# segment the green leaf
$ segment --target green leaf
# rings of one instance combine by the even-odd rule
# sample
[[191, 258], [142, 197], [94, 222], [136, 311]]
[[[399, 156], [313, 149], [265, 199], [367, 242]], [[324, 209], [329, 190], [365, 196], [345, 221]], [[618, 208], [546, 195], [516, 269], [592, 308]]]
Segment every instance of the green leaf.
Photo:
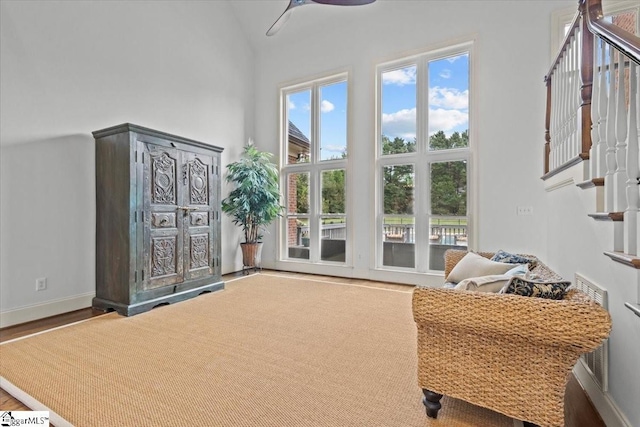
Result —
[[241, 227], [245, 235], [245, 241], [249, 243], [256, 242], [262, 237], [261, 230], [266, 231], [266, 227], [283, 214], [284, 206], [280, 205], [279, 177], [277, 166], [271, 162], [271, 153], [259, 151], [252, 143], [245, 146], [240, 159], [227, 165], [226, 182], [233, 184], [234, 188], [222, 202], [222, 210], [232, 218], [233, 223]]

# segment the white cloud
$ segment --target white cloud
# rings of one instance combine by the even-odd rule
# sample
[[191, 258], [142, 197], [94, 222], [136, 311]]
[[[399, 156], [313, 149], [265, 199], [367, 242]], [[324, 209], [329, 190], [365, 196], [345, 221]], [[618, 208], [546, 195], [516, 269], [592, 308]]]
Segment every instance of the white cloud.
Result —
[[324, 160], [334, 158], [342, 158], [342, 154], [346, 152], [346, 144], [328, 144], [321, 147], [321, 159]]
[[331, 102], [326, 100], [322, 100], [321, 105], [321, 111], [322, 113], [326, 113], [331, 111], [334, 110], [335, 106]]
[[459, 59], [467, 56], [469, 55], [465, 53], [465, 54], [454, 56], [446, 58], [447, 61], [451, 63], [453, 63]]
[[386, 72], [382, 74], [383, 84], [392, 84], [402, 86], [411, 84], [415, 84], [416, 80], [416, 67], [405, 68]]
[[288, 106], [289, 110], [293, 110], [296, 109], [296, 106], [294, 102], [290, 100], [288, 100]]
[[[382, 134], [392, 137], [401, 137], [405, 139], [412, 140], [416, 137], [416, 108], [411, 109], [405, 109], [392, 113], [382, 115]], [[450, 135], [456, 127], [463, 125], [468, 124], [468, 113], [460, 110], [439, 108], [429, 110], [429, 135], [441, 130]]]
[[448, 79], [451, 77], [451, 70], [447, 69], [443, 69], [439, 75], [441, 78]]
[[343, 144], [325, 144], [321, 147], [323, 151], [325, 151], [336, 152], [341, 153], [345, 151], [347, 147]]
[[397, 136], [411, 140], [416, 137], [416, 108], [405, 109], [392, 113], [382, 115], [382, 134], [393, 137]]
[[440, 108], [441, 109], [429, 109], [429, 135], [441, 130], [448, 134], [448, 131], [452, 130], [458, 126], [463, 125], [468, 123], [468, 113], [460, 110], [448, 110]]
[[455, 88], [443, 88], [437, 86], [429, 89], [429, 105], [432, 107], [441, 107], [449, 109], [456, 109], [461, 110], [468, 109], [469, 98], [469, 94], [468, 90], [461, 91]]

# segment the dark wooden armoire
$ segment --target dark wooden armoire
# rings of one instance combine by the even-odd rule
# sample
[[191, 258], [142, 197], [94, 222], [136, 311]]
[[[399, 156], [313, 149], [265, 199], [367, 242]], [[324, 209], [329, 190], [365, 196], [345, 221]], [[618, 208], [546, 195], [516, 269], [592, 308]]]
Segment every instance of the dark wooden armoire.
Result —
[[220, 237], [221, 148], [158, 131], [127, 123], [94, 132], [96, 169], [96, 296], [93, 300], [94, 307], [106, 310], [114, 310], [123, 315], [133, 315], [157, 306], [190, 298], [206, 292], [224, 289], [224, 284], [221, 280]]

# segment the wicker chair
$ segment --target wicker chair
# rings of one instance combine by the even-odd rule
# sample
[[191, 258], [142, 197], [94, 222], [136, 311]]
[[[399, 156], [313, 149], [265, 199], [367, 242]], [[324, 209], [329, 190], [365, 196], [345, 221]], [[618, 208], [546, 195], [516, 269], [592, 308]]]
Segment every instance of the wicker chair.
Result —
[[[581, 354], [594, 350], [610, 334], [611, 320], [608, 312], [577, 290], [570, 290], [562, 301], [505, 294], [497, 294], [439, 288], [417, 287], [413, 294], [413, 314], [417, 327], [418, 349], [418, 382], [423, 391], [427, 415], [436, 419], [442, 395], [458, 398], [479, 406], [488, 408], [511, 417], [543, 426], [564, 426], [564, 396], [568, 376]], [[449, 250], [445, 254], [445, 277], [467, 251]], [[533, 272], [547, 279], [559, 279], [559, 276], [542, 263], [538, 263]], [[488, 259], [493, 253], [479, 253]]]

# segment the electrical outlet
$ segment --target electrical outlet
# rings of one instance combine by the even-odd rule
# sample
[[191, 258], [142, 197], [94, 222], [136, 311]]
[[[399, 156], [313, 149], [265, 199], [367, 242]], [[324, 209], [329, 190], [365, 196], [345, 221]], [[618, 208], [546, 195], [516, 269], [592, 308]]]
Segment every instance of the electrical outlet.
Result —
[[533, 207], [529, 206], [521, 206], [517, 207], [517, 215], [524, 215], [528, 216], [533, 215]]
[[47, 278], [45, 277], [41, 278], [36, 279], [36, 291], [43, 291], [47, 289]]

